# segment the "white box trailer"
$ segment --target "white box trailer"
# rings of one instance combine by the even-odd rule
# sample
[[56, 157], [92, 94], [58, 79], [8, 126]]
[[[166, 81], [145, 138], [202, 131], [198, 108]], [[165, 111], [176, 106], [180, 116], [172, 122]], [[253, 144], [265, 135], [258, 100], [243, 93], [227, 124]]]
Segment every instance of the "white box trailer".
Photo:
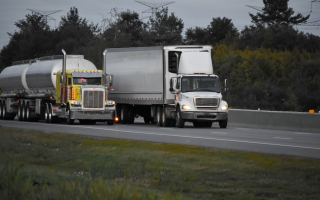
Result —
[[116, 48], [106, 49], [104, 53], [104, 66], [106, 73], [111, 74], [115, 77], [110, 94], [110, 98], [116, 101], [116, 111], [121, 123], [134, 123], [134, 118], [140, 116], [144, 118], [145, 123], [156, 122], [158, 126], [174, 126], [183, 127], [185, 121], [193, 122], [194, 126], [200, 127], [203, 126], [211, 127], [212, 122], [219, 122], [221, 128], [227, 127], [228, 113], [228, 105], [222, 98], [218, 76], [214, 75], [211, 57], [211, 46], [167, 46], [165, 47], [148, 47], [126, 48]]

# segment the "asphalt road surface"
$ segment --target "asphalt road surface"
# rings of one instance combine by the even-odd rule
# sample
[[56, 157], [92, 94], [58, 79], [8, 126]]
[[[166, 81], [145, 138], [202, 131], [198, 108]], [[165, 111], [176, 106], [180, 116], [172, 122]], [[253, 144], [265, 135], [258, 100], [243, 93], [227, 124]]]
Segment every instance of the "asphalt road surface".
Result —
[[320, 133], [295, 132], [263, 129], [241, 128], [230, 125], [225, 129], [220, 129], [216, 122], [211, 128], [194, 128], [191, 123], [186, 123], [185, 128], [165, 127], [158, 127], [154, 124], [144, 124], [143, 119], [139, 118], [135, 120], [135, 124], [126, 125], [120, 124], [115, 124], [111, 126], [104, 123], [98, 123], [95, 125], [79, 125], [76, 120], [74, 125], [60, 124], [48, 124], [43, 121], [37, 122], [22, 122], [17, 120], [11, 121], [6, 121], [0, 120], [0, 126], [5, 127], [27, 130], [36, 130], [43, 131], [47, 133], [63, 133], [74, 134], [101, 139], [106, 139], [110, 138], [165, 143], [189, 145], [223, 149], [265, 153], [272, 154], [288, 155], [296, 157], [304, 157], [320, 159]]

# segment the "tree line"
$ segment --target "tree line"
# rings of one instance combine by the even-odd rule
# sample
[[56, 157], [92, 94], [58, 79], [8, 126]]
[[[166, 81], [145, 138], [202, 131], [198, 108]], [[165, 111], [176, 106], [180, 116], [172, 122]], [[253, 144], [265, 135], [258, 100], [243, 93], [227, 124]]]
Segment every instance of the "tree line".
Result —
[[19, 30], [10, 35], [10, 42], [0, 51], [0, 71], [15, 61], [36, 58], [43, 56], [61, 54], [61, 48], [65, 49], [68, 54], [80, 54], [100, 68], [102, 64], [102, 53], [105, 48], [133, 47], [173, 45], [213, 45], [213, 63], [215, 73], [222, 78], [227, 78], [230, 84], [228, 94], [223, 97], [227, 99], [230, 107], [237, 108], [277, 110], [305, 111], [309, 109], [320, 110], [320, 37], [293, 29], [295, 24], [306, 22], [309, 16], [303, 16], [299, 13], [295, 15], [293, 9], [288, 7], [288, 0], [263, 0], [265, 7], [255, 15], [250, 13], [253, 23], [242, 30], [237, 30], [231, 19], [224, 17], [213, 18], [209, 25], [205, 28], [199, 27], [192, 27], [183, 32], [184, 26], [183, 20], [179, 18], [173, 13], [169, 14], [167, 8], [162, 9], [154, 18], [144, 22], [139, 18], [139, 14], [130, 10], [119, 12], [116, 8], [111, 10], [114, 16], [113, 20], [109, 20], [102, 26], [88, 22], [85, 18], [81, 18], [77, 8], [72, 7], [66, 16], [62, 16], [58, 28], [50, 29], [41, 16], [36, 14], [27, 14], [26, 18], [14, 23]]

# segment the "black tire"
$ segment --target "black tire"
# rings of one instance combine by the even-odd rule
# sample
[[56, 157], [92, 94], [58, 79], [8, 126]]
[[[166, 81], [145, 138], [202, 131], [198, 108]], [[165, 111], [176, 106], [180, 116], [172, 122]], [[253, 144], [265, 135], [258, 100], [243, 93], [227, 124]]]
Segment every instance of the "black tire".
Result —
[[224, 120], [219, 121], [219, 124], [220, 128], [226, 128], [228, 123], [228, 119]]
[[128, 124], [133, 124], [135, 119], [135, 115], [134, 108], [133, 106], [128, 106]]
[[49, 123], [57, 123], [57, 116], [53, 116], [53, 111], [51, 102], [49, 105], [48, 103], [49, 109]]
[[185, 127], [184, 126], [185, 121], [181, 118], [181, 112], [179, 107], [178, 106], [176, 113], [176, 127], [181, 128]]
[[1, 100], [0, 102], [0, 120], [4, 119], [3, 118], [3, 104]]
[[25, 116], [25, 103], [23, 102], [21, 106], [21, 117], [22, 121], [26, 121]]
[[49, 123], [49, 107], [47, 103], [45, 105], [45, 122], [48, 123]]
[[30, 107], [28, 102], [27, 105], [25, 109], [25, 117], [26, 121], [30, 121], [29, 122], [31, 121], [30, 112]]
[[167, 119], [166, 111], [164, 107], [162, 110], [161, 120], [162, 122], [162, 126], [165, 127], [169, 127], [171, 123], [171, 120], [169, 119]]
[[159, 105], [159, 107], [157, 107], [156, 112], [156, 125], [160, 127], [162, 126], [162, 122], [161, 118], [162, 114], [162, 109]]
[[147, 125], [148, 124], [151, 122], [151, 117], [149, 116], [144, 116], [144, 121]]
[[128, 106], [126, 105], [122, 105], [121, 108], [121, 123], [123, 124], [127, 124], [128, 122], [129, 115], [128, 110]]
[[24, 120], [22, 118], [22, 106], [20, 102], [18, 105], [18, 111], [17, 116], [19, 121], [20, 121]]
[[114, 124], [114, 120], [107, 120], [107, 125], [113, 125]]

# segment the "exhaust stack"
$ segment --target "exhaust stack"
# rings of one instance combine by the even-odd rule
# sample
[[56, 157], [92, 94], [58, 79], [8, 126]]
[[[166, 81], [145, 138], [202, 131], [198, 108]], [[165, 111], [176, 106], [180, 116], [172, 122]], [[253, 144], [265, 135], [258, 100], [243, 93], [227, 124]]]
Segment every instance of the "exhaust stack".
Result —
[[107, 82], [106, 81], [106, 74], [107, 76], [106, 71], [106, 57], [107, 49], [105, 49], [103, 53], [103, 61], [102, 66], [103, 64], [102, 68], [103, 72], [103, 80], [102, 85], [105, 86], [106, 86]]
[[67, 81], [66, 66], [66, 53], [64, 49], [62, 49], [63, 55], [64, 53], [63, 58], [62, 74], [62, 82], [63, 80], [62, 87], [61, 103], [62, 104], [64, 104], [66, 97], [65, 99], [66, 93], [66, 86], [67, 82], [65, 81]]

